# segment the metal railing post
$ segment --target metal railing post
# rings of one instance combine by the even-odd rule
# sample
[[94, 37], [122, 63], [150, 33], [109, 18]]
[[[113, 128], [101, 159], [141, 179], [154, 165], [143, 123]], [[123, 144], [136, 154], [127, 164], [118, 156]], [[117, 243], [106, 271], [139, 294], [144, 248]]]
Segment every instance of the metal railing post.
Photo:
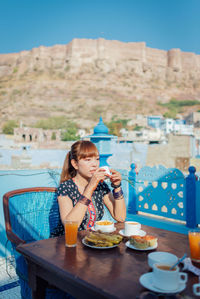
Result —
[[187, 227], [191, 228], [195, 228], [197, 226], [196, 219], [196, 174], [195, 176], [196, 168], [193, 166], [191, 166], [187, 169], [189, 170], [189, 174], [186, 178], [186, 223]]
[[128, 213], [132, 214], [136, 214], [137, 213], [136, 204], [136, 197], [137, 199], [136, 191], [135, 186], [136, 188], [136, 169], [135, 171], [136, 165], [133, 163], [130, 165], [131, 169], [129, 173], [128, 179], [129, 181], [129, 191], [128, 208]]

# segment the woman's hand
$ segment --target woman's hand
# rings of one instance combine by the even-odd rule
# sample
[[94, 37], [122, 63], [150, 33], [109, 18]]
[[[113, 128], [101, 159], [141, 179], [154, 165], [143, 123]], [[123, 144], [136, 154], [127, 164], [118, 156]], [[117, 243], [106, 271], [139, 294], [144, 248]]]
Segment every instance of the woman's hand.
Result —
[[121, 174], [117, 171], [113, 169], [110, 169], [110, 170], [112, 174], [110, 177], [110, 180], [112, 184], [117, 186], [118, 185], [120, 184], [122, 179]]
[[94, 172], [94, 173], [85, 189], [84, 194], [85, 196], [87, 193], [87, 197], [91, 197], [94, 191], [97, 187], [100, 181], [104, 182], [103, 181], [109, 176], [106, 173], [105, 169], [99, 168]]

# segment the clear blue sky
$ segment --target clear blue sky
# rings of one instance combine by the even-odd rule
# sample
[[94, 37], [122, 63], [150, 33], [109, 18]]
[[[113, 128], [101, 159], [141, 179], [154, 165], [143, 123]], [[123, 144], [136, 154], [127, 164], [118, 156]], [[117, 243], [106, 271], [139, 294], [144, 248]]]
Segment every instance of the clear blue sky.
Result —
[[124, 42], [134, 42], [145, 41], [148, 47], [166, 50], [173, 48], [180, 48], [182, 51], [193, 52], [200, 55], [200, 0], [0, 0], [0, 53], [11, 53], [26, 50], [30, 50], [41, 45], [48, 46], [52, 46], [56, 44], [66, 44], [75, 38], [87, 38], [96, 39], [100, 37], [110, 40], [118, 40]]

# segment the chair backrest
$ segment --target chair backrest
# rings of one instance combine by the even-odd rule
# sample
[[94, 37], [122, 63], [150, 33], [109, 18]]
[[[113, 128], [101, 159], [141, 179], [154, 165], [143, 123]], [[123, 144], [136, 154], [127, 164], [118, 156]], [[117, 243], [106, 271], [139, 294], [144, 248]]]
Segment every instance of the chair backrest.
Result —
[[[21, 254], [17, 252], [16, 248], [19, 244], [47, 238], [53, 235], [61, 223], [60, 218], [56, 192], [56, 188], [52, 187], [37, 187], [33, 188], [19, 189], [6, 193], [3, 197], [3, 201], [6, 231], [7, 237], [11, 242], [16, 264], [16, 273], [18, 274], [21, 288], [21, 298], [31, 299], [32, 297], [30, 288], [28, 284], [28, 271], [25, 259]], [[47, 289], [45, 298], [48, 299], [52, 298], [57, 299], [65, 298], [63, 292], [53, 289]]]
[[7, 193], [3, 196], [3, 201], [5, 221], [6, 233], [8, 238], [11, 242], [17, 246], [20, 243], [30, 242], [36, 240], [44, 239], [45, 238], [49, 238], [51, 233], [56, 229], [60, 222], [59, 210], [56, 193], [56, 188], [50, 187], [37, 187], [33, 188], [28, 188], [15, 190]]

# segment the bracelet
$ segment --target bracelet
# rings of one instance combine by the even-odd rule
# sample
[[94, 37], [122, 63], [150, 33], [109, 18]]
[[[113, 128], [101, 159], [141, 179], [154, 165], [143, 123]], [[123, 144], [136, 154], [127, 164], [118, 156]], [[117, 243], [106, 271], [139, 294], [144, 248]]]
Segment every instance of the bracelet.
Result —
[[123, 192], [121, 188], [119, 192], [115, 192], [115, 190], [112, 191], [114, 199], [116, 200], [121, 199], [122, 195], [123, 197]]
[[111, 183], [111, 187], [115, 189], [119, 188], [121, 186], [121, 182], [117, 185], [113, 185], [115, 184]]
[[82, 195], [81, 196], [81, 197], [79, 201], [77, 201], [87, 206], [89, 206], [89, 205], [91, 202], [91, 200], [86, 197]]

